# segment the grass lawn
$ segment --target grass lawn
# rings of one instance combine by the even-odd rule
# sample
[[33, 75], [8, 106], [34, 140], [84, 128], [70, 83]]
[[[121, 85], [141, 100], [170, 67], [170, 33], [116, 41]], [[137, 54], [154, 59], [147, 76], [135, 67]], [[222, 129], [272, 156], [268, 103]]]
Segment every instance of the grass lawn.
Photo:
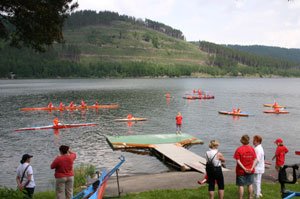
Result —
[[[204, 199], [208, 198], [208, 193], [207, 186], [202, 186], [197, 189], [170, 190], [159, 190], [144, 192], [136, 194], [130, 194], [120, 197], [123, 199], [170, 199], [168, 198], [177, 199]], [[281, 198], [280, 189], [280, 185], [278, 184], [264, 183], [262, 186], [263, 199], [279, 199]], [[225, 199], [231, 199], [238, 198], [238, 194], [236, 185], [232, 184], [227, 184], [229, 185], [225, 185]], [[300, 188], [299, 184], [296, 184], [292, 185], [287, 185], [288, 190], [296, 190], [300, 192]], [[245, 191], [244, 198], [248, 198], [248, 194], [246, 192], [246, 188]], [[217, 192], [215, 190], [215, 198], [219, 198], [217, 196]]]

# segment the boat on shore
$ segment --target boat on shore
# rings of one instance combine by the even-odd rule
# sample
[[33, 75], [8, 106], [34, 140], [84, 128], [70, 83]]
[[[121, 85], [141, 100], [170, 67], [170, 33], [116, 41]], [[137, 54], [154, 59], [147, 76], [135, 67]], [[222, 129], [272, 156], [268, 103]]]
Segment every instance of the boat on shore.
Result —
[[112, 176], [112, 174], [116, 172], [125, 161], [125, 157], [123, 156], [119, 157], [120, 161], [119, 163], [115, 165], [115, 167], [108, 172], [106, 172], [106, 169], [103, 169], [101, 174], [95, 182], [90, 185], [85, 189], [73, 197], [72, 199], [102, 199], [104, 194], [108, 179]]

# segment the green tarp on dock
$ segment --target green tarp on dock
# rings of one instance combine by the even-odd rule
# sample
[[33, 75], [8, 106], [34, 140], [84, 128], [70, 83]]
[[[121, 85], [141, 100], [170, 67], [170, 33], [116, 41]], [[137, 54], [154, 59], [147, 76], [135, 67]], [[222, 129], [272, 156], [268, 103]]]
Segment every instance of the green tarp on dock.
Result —
[[113, 148], [126, 148], [126, 146], [131, 147], [138, 146], [142, 146], [147, 147], [147, 145], [163, 144], [170, 143], [177, 143], [188, 142], [188, 144], [199, 144], [204, 143], [200, 140], [191, 135], [183, 133], [178, 135], [174, 133], [175, 134], [155, 134], [139, 135], [119, 136], [108, 136], [106, 137], [108, 141]]

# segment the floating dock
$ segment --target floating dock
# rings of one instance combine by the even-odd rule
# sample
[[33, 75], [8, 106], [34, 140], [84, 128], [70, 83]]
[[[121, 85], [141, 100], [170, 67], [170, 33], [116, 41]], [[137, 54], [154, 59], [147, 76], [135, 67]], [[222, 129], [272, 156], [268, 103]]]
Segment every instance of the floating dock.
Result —
[[184, 147], [190, 146], [196, 144], [203, 144], [203, 141], [188, 134], [152, 134], [154, 135], [148, 134], [146, 135], [117, 136], [106, 136], [107, 140], [110, 145], [114, 150], [121, 149], [148, 149], [165, 163], [182, 171], [192, 170], [193, 169], [205, 174], [205, 169], [206, 159], [192, 152]]

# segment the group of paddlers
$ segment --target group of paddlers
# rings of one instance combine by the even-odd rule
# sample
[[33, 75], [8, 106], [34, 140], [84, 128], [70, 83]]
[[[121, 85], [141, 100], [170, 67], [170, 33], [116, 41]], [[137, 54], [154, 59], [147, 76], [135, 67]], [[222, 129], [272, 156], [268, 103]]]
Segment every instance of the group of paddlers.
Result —
[[[70, 106], [66, 106], [71, 109], [74, 108], [78, 107], [74, 102], [75, 101], [71, 101], [69, 105]], [[85, 100], [81, 100], [81, 102], [79, 106], [80, 107], [82, 108], [86, 108], [88, 105], [83, 101]], [[61, 101], [58, 107], [58, 108], [62, 110], [66, 107], [64, 103], [62, 102]], [[54, 108], [53, 104], [51, 103], [53, 102], [49, 102], [48, 106], [47, 107], [51, 109], [52, 108]], [[94, 105], [99, 105], [98, 101], [96, 101]]]

